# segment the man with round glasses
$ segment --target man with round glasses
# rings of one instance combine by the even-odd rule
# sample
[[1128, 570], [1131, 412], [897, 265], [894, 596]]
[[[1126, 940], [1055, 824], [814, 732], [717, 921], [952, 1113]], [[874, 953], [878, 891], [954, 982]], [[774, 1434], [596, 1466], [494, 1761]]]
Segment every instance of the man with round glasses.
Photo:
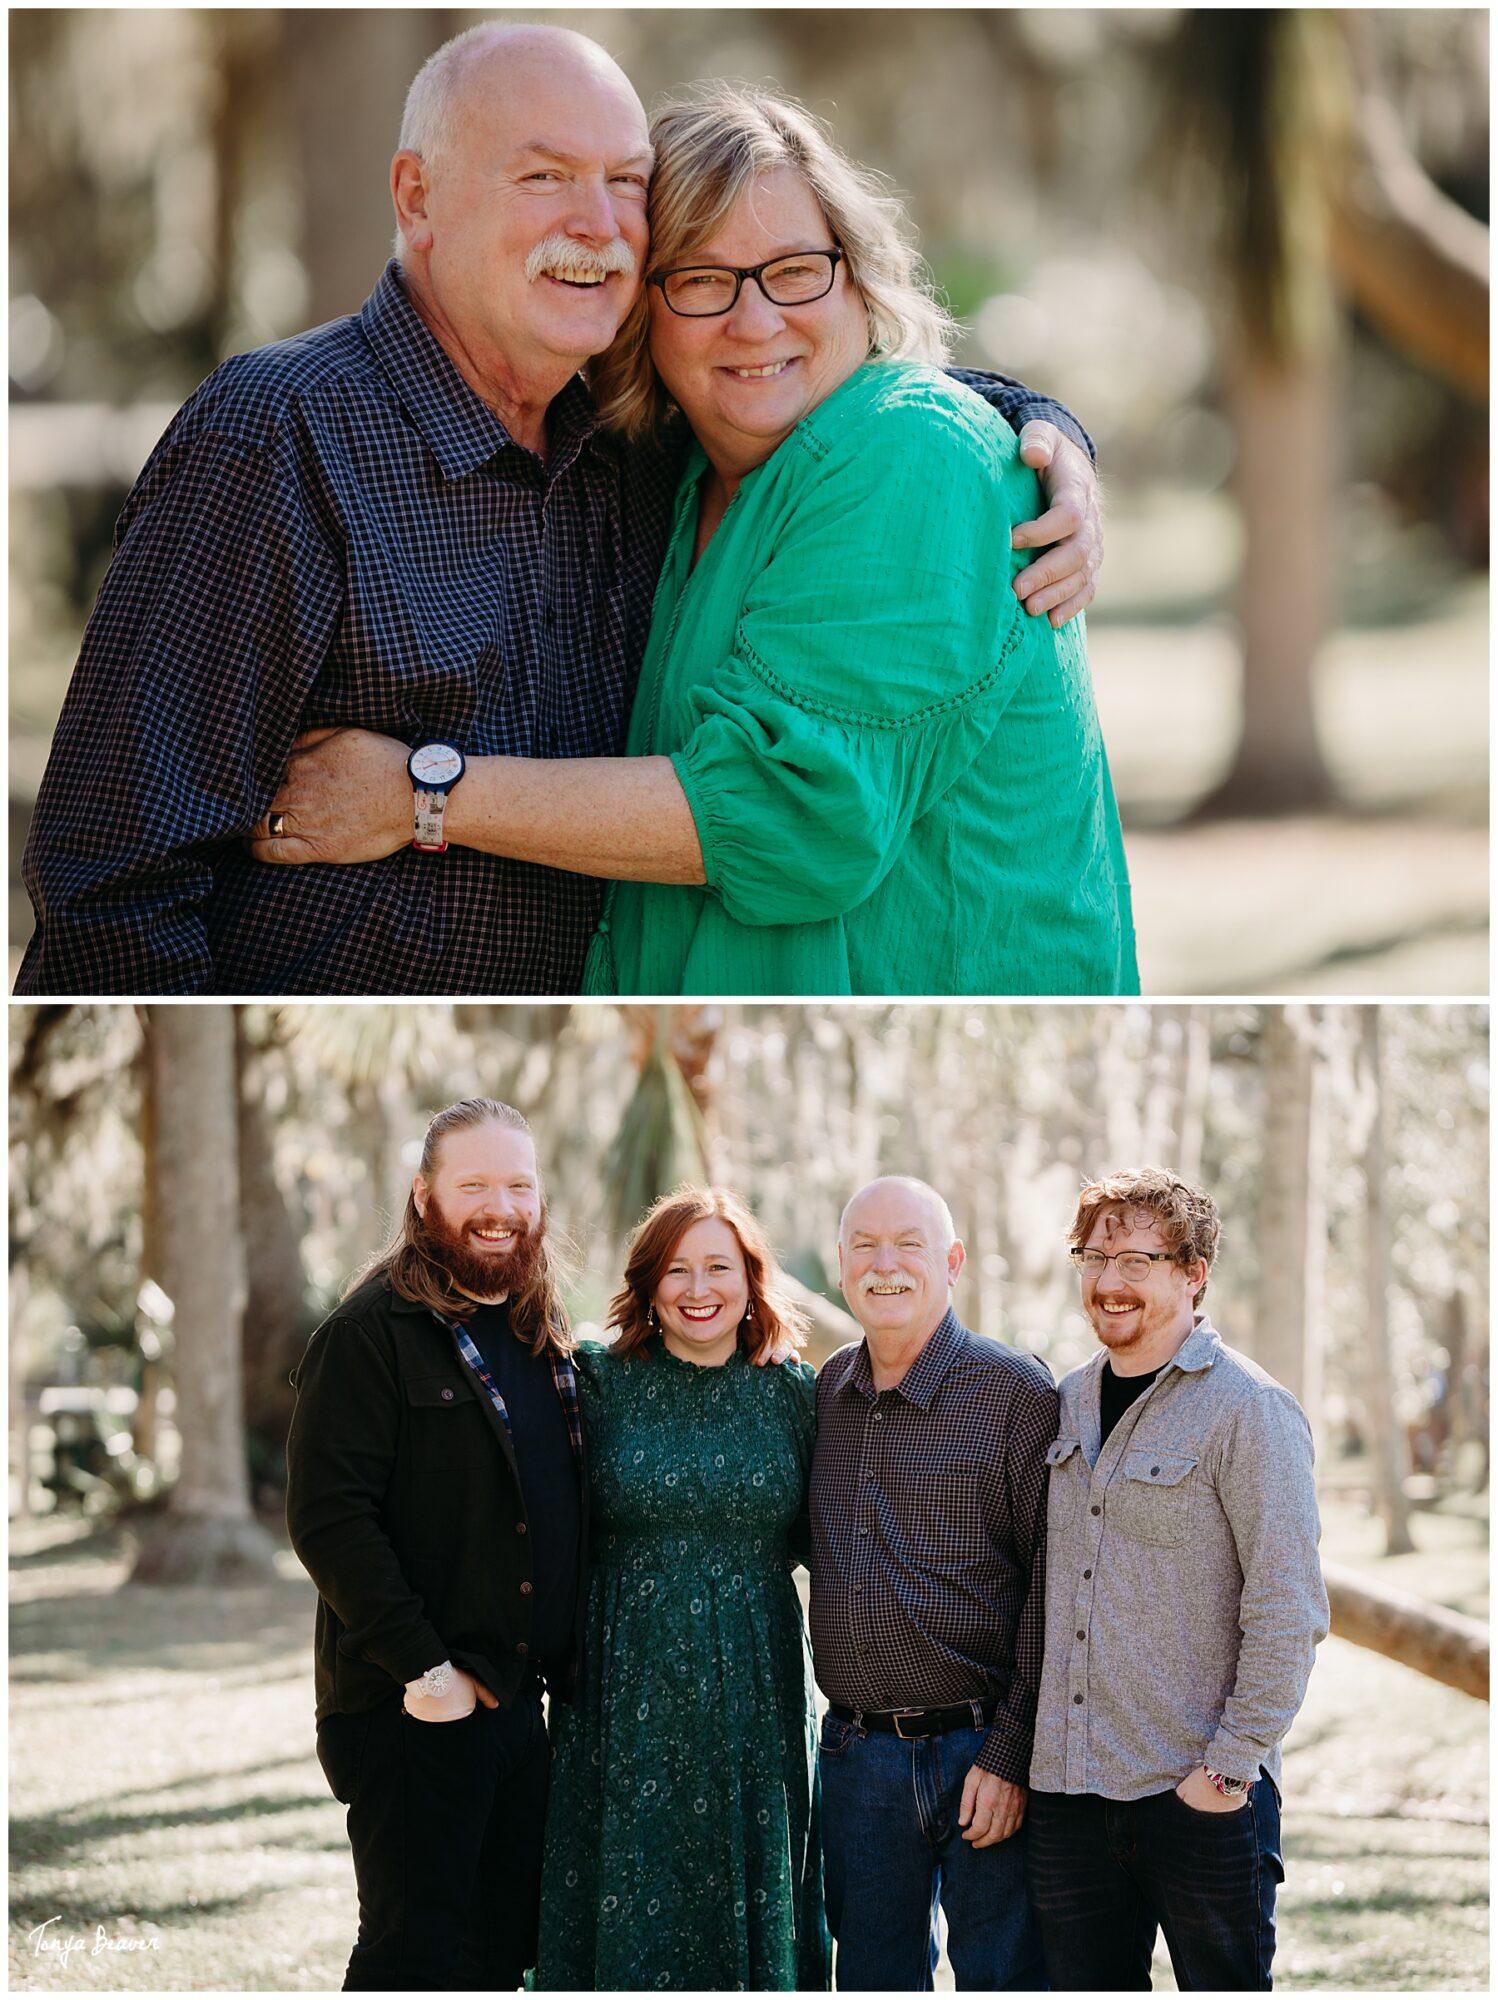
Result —
[[1267, 1990], [1271, 1984], [1276, 1886], [1283, 1877], [1279, 1832], [1280, 1745], [1303, 1700], [1316, 1646], [1328, 1631], [1309, 1425], [1294, 1398], [1254, 1363], [1225, 1345], [1200, 1308], [1221, 1232], [1212, 1197], [1161, 1167], [1115, 1173], [1083, 1188], [1069, 1236], [1083, 1303], [1103, 1350], [1061, 1382], [1059, 1436], [1050, 1448], [1045, 1652], [1030, 1779], [1030, 1888], [1055, 1989], [1147, 1990], [1155, 1932], [1163, 1930], [1180, 1990]]

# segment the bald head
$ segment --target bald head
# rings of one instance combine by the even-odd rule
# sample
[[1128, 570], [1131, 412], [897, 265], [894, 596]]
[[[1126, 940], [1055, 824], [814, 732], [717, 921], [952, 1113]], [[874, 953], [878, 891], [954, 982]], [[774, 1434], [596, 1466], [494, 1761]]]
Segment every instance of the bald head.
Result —
[[839, 1240], [845, 1243], [849, 1238], [850, 1221], [865, 1203], [883, 1208], [893, 1203], [907, 1207], [912, 1204], [923, 1210], [933, 1246], [944, 1252], [956, 1239], [955, 1227], [949, 1206], [936, 1190], [919, 1178], [903, 1176], [884, 1176], [868, 1183], [851, 1197], [845, 1207], [840, 1221]]
[[571, 29], [524, 23], [481, 23], [448, 41], [427, 60], [408, 90], [398, 147], [419, 154], [429, 170], [452, 155], [458, 134], [476, 104], [520, 114], [539, 88], [601, 92], [637, 109], [643, 130], [646, 116], [628, 77], [602, 46]]

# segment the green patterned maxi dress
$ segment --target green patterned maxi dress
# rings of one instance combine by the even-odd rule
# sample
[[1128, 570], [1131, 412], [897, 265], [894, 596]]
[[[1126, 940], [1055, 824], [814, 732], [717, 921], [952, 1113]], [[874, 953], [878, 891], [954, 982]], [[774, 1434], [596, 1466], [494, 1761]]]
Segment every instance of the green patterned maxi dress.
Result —
[[588, 1346], [576, 1356], [590, 1476], [590, 1583], [579, 1701], [553, 1706], [553, 1761], [543, 1879], [538, 1989], [827, 1989], [831, 1949], [824, 1919], [808, 1651], [787, 1541], [802, 1511], [814, 1433], [814, 1372], [800, 1363], [755, 1367], [736, 1355], [720, 1368], [674, 1359], [656, 1338], [628, 1360]]

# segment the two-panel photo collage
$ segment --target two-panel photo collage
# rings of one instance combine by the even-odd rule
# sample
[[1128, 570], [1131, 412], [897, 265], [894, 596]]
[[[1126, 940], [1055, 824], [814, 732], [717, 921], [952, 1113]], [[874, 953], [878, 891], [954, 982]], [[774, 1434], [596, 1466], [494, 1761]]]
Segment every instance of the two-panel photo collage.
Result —
[[1485, 9], [900, 8], [20, 8], [10, 11], [9, 1988], [44, 1993], [1489, 1991], [1489, 18]]

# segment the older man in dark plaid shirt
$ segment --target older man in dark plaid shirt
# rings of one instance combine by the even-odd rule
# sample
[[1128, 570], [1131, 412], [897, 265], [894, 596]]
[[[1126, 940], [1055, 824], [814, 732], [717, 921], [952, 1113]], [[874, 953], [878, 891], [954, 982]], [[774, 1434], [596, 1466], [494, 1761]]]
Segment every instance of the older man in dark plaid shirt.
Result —
[[[38, 918], [16, 988], [25, 993], [548, 993], [576, 991], [600, 896], [592, 879], [468, 850], [402, 852], [359, 865], [276, 869], [254, 861], [241, 843], [267, 810], [297, 734], [315, 726], [357, 724], [414, 743], [436, 737], [470, 754], [594, 757], [620, 755], [667, 531], [678, 459], [671, 449], [626, 449], [600, 431], [578, 368], [608, 345], [637, 292], [647, 244], [648, 128], [635, 91], [604, 51], [569, 30], [490, 22], [446, 44], [413, 85], [392, 172], [400, 251], [358, 315], [229, 361], [212, 374], [173, 421], [130, 495], [57, 731], [22, 869]], [[1090, 520], [1017, 582], [1032, 612], [1078, 610], [1090, 594], [1097, 543]], [[1088, 513], [1096, 498], [1086, 454], [1055, 438], [1048, 512], [1028, 542]], [[1009, 420], [1052, 419], [1086, 442], [1064, 411], [1014, 384], [987, 377], [987, 392]]]
[[937, 1959], [936, 1902], [947, 1915], [949, 1953], [960, 1989], [1043, 1989], [1047, 1981], [1025, 1881], [1025, 1792], [1043, 1653], [1046, 1451], [1055, 1434], [1058, 1394], [1040, 1361], [965, 1329], [948, 1302], [965, 1257], [945, 1201], [923, 1182], [896, 1177], [872, 1182], [848, 1203], [839, 1236], [840, 1284], [865, 1338], [831, 1358], [818, 1377], [818, 1436], [811, 1478], [812, 1569], [811, 1630], [817, 1679], [831, 1700], [821, 1739], [827, 1905], [841, 1989], [929, 1990]]

